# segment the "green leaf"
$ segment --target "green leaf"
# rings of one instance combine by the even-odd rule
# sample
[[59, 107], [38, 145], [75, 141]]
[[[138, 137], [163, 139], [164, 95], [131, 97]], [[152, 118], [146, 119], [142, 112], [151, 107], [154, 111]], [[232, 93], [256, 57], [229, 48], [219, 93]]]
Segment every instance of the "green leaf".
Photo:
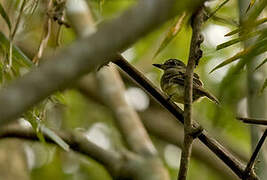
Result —
[[[14, 62], [17, 66], [32, 67], [34, 66], [33, 62], [16, 46], [12, 44], [12, 55]], [[9, 49], [10, 43], [9, 39], [1, 32], [0, 33], [0, 45], [6, 49]]]
[[267, 62], [267, 57], [264, 61], [263, 59], [263, 63], [262, 61], [255, 69], [255, 71], [258, 69]]
[[264, 90], [267, 86], [267, 78], [266, 78], [260, 91], [260, 93], [263, 93]]
[[161, 51], [162, 53], [162, 49], [163, 51], [167, 45], [175, 38], [180, 31], [186, 15], [185, 11], [182, 15], [177, 18], [175, 18], [174, 22], [171, 26], [166, 34], [166, 37], [165, 35], [164, 39], [160, 45], [154, 56], [155, 58]]
[[8, 16], [1, 3], [0, 4], [0, 13], [3, 18], [8, 26], [10, 33], [11, 31], [11, 25], [10, 20]]
[[216, 50], [219, 50], [230, 46], [242, 41], [246, 40], [255, 36], [259, 35], [262, 31], [254, 31], [256, 32], [252, 32], [247, 34], [242, 35], [238, 38], [234, 39], [231, 40], [221, 44], [216, 47]]
[[248, 57], [253, 55], [254, 56], [255, 56], [264, 52], [267, 50], [267, 45], [266, 47], [267, 41], [267, 39], [263, 39], [265, 40], [260, 41], [254, 45], [243, 50], [244, 51], [239, 52], [230, 58], [224, 61], [211, 70], [210, 73], [211, 73], [216, 70], [224, 66], [237, 60], [242, 57], [246, 56]]
[[[249, 30], [266, 22], [267, 21], [267, 17], [263, 18], [259, 20], [256, 20], [258, 21], [251, 23], [253, 24], [249, 24], [245, 22], [243, 23], [246, 24], [241, 27], [230, 32], [225, 35], [226, 36], [231, 36], [235, 34], [240, 32], [244, 32]], [[247, 24], [249, 25], [246, 25]]]
[[69, 145], [60, 137], [54, 132], [50, 129], [47, 127], [43, 125], [41, 125], [40, 128], [41, 132], [49, 137], [57, 144], [63, 149], [66, 151], [69, 151]]
[[254, 4], [256, 0], [251, 0], [249, 5], [246, 11], [247, 13], [249, 10]]
[[220, 4], [211, 14], [210, 12], [209, 18], [215, 15], [213, 14], [217, 14], [215, 13], [222, 8], [228, 1], [229, 3], [229, 0], [226, 0]]

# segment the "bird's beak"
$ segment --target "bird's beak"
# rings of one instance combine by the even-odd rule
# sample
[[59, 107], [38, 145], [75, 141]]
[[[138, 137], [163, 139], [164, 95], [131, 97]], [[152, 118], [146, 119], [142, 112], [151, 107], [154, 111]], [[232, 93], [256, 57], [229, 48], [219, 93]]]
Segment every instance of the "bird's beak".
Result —
[[158, 68], [163, 69], [162, 66], [164, 65], [160, 64], [151, 64], [154, 66]]

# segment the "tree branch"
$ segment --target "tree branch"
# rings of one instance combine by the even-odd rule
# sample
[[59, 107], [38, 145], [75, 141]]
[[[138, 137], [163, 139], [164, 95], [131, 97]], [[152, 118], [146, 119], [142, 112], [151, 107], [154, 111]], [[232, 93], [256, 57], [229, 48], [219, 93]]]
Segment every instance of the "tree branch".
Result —
[[267, 125], [267, 120], [262, 119], [250, 118], [236, 117], [236, 119], [241, 121], [245, 123], [259, 125]]
[[179, 180], [186, 180], [187, 178], [187, 173], [189, 166], [189, 162], [191, 157], [192, 145], [194, 139], [193, 134], [192, 134], [194, 130], [192, 116], [192, 110], [193, 88], [193, 73], [195, 67], [198, 63], [199, 60], [202, 56], [202, 52], [200, 49], [200, 45], [203, 41], [203, 37], [200, 32], [201, 32], [201, 27], [204, 21], [205, 16], [204, 15], [204, 11], [203, 7], [200, 7], [197, 11], [192, 17], [192, 23], [191, 21], [192, 31], [192, 35], [188, 62], [185, 75], [186, 75], [185, 79], [184, 104], [184, 140], [181, 158], [180, 164], [180, 168], [179, 172], [178, 177]]
[[[132, 150], [139, 154], [146, 154], [155, 155], [157, 152], [144, 127], [138, 115], [134, 109], [127, 104], [124, 94], [125, 89], [124, 85], [119, 73], [114, 65], [111, 64], [102, 68], [96, 73], [96, 77], [98, 85], [100, 92], [105, 100], [105, 103], [110, 107], [114, 114], [116, 118], [115, 119], [128, 144]], [[90, 9], [87, 5], [86, 1], [82, 0], [76, 2], [72, 1], [68, 1], [66, 11], [72, 25], [75, 30], [80, 37], [85, 37], [95, 32], [97, 28], [92, 17]], [[83, 23], [77, 23], [82, 21], [80, 19], [85, 19], [88, 21], [83, 21]], [[78, 12], [77, 8], [82, 7]]]
[[111, 60], [117, 52], [122, 50], [137, 41], [137, 39], [151, 31], [158, 26], [175, 15], [185, 11], [191, 11], [191, 8], [195, 7], [204, 0], [177, 1], [175, 0], [157, 0], [153, 1], [147, 0], [142, 0], [135, 6], [131, 8], [119, 17], [101, 26], [96, 33], [87, 38], [80, 40], [61, 51], [55, 56], [51, 57], [50, 61], [45, 61], [40, 67], [32, 70], [32, 71], [0, 91], [0, 124], [16, 118], [31, 107], [53, 93], [58, 90], [64, 89], [69, 86], [72, 82], [76, 80], [83, 75], [97, 68], [99, 65], [104, 64]]
[[[116, 64], [134, 80], [148, 93], [155, 99], [171, 113], [176, 117], [176, 119], [182, 123], [184, 122], [183, 113], [183, 111], [174, 103], [168, 100], [168, 97], [164, 94], [152, 83], [141, 73], [127, 62], [123, 57], [119, 56], [116, 61], [113, 62]], [[197, 138], [204, 144], [219, 158], [230, 168], [231, 168], [234, 173], [241, 178], [242, 178], [245, 169], [245, 165], [242, 163], [220, 144], [213, 138], [206, 132], [208, 131], [203, 130], [201, 134]], [[250, 176], [254, 179], [258, 178], [253, 174]], [[198, 123], [194, 123], [194, 127], [199, 127]]]
[[255, 163], [255, 161], [259, 153], [261, 148], [264, 143], [265, 140], [267, 136], [267, 130], [266, 128], [256, 147], [249, 161], [245, 170], [243, 179], [249, 179], [249, 175], [252, 173], [254, 173], [253, 168], [253, 167]]

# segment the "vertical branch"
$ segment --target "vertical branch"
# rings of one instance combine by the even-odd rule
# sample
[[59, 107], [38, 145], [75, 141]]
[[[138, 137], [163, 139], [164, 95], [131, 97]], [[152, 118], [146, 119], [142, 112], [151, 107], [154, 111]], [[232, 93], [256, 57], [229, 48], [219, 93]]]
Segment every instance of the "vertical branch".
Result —
[[202, 6], [192, 17], [192, 23], [191, 21], [192, 31], [192, 36], [190, 48], [190, 52], [186, 71], [184, 99], [184, 141], [181, 159], [180, 164], [180, 168], [178, 178], [180, 180], [185, 180], [187, 175], [188, 168], [191, 155], [192, 148], [192, 144], [194, 139], [193, 135], [194, 127], [193, 129], [192, 112], [192, 107], [193, 85], [193, 74], [194, 68], [198, 63], [198, 62], [202, 55], [202, 51], [200, 49], [200, 45], [203, 41], [203, 37], [200, 33], [202, 24], [203, 24], [204, 20], [204, 11]]

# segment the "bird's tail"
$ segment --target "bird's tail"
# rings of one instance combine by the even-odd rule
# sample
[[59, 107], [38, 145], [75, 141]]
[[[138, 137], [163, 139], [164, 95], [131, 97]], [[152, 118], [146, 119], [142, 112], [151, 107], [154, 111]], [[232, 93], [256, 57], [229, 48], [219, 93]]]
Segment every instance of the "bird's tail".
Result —
[[205, 89], [203, 87], [202, 91], [206, 97], [207, 97], [214, 102], [219, 105], [220, 104], [217, 98], [212, 94]]

